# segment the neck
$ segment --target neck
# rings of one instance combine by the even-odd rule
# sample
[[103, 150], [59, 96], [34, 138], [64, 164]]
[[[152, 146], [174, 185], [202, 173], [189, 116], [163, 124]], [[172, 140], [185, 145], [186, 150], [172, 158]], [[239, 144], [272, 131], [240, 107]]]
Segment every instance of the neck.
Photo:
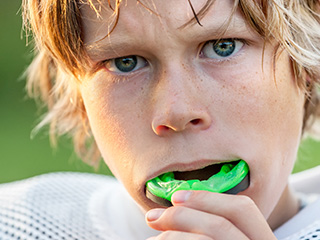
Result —
[[291, 218], [298, 213], [299, 209], [299, 201], [293, 190], [287, 185], [280, 198], [275, 208], [271, 214], [267, 221], [271, 228], [272, 229], [274, 230], [280, 226]]

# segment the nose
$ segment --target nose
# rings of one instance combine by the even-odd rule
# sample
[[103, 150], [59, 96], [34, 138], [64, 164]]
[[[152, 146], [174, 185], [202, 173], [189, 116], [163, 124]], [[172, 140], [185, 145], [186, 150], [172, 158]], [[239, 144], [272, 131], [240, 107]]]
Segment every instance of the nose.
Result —
[[170, 76], [170, 74], [167, 70], [166, 76], [159, 81], [154, 99], [155, 104], [154, 107], [154, 113], [152, 123], [152, 128], [155, 134], [159, 136], [165, 136], [172, 133], [182, 132], [187, 130], [192, 131], [200, 131], [208, 129], [211, 125], [212, 121], [208, 108], [208, 101], [201, 90], [201, 87], [194, 85], [194, 78], [184, 78], [182, 74], [177, 74], [177, 71]]
[[209, 116], [203, 112], [182, 112], [178, 113], [172, 113], [166, 117], [158, 118], [153, 120], [152, 124], [152, 128], [155, 134], [159, 136], [164, 136], [170, 133], [171, 132], [181, 132], [186, 130], [187, 129], [193, 131], [198, 131], [208, 129], [211, 124], [211, 122]]

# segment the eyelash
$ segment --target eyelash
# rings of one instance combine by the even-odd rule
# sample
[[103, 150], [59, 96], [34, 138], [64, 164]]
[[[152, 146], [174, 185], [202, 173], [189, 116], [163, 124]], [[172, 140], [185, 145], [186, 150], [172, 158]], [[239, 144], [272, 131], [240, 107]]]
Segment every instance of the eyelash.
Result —
[[[211, 40], [204, 43], [201, 47], [199, 54], [200, 58], [209, 59], [218, 63], [222, 63], [231, 61], [235, 57], [241, 56], [243, 52], [239, 53], [245, 45], [249, 45], [247, 41], [243, 39], [235, 38], [224, 38], [219, 40]], [[105, 68], [110, 72], [117, 74], [123, 75], [127, 75], [135, 72], [144, 67], [149, 66], [149, 62], [144, 58], [140, 56], [134, 55], [130, 55], [122, 57], [109, 59], [108, 59], [101, 62], [101, 65]], [[229, 44], [235, 43], [234, 48], [231, 48], [232, 50], [231, 54], [227, 56], [220, 56], [215, 52], [212, 54], [217, 56], [217, 58], [211, 58], [204, 53], [206, 46], [214, 43], [213, 48], [220, 44], [225, 44], [218, 47], [222, 47], [222, 54], [225, 49], [223, 47], [234, 47]], [[122, 71], [127, 65], [134, 63], [134, 65], [130, 67], [128, 71]], [[119, 64], [123, 64], [122, 70], [118, 69], [120, 68]], [[235, 46], [240, 45], [241, 46]]]
[[[238, 38], [223, 38], [219, 40], [211, 40], [206, 42], [202, 45], [199, 53], [199, 57], [204, 59], [208, 59], [217, 63], [221, 63], [228, 62], [238, 57], [243, 55], [243, 52], [241, 51], [245, 46], [249, 45], [248, 41]], [[229, 55], [225, 57], [218, 56], [218, 58], [212, 58], [205, 56], [204, 52], [203, 52], [206, 46], [211, 43], [214, 43], [213, 47], [218, 44], [224, 41], [230, 41], [234, 42], [238, 44], [240, 43], [240, 46], [235, 46], [235, 48], [233, 52]]]
[[[144, 58], [140, 56], [134, 55], [131, 55], [122, 57], [116, 58], [114, 58], [106, 60], [103, 61], [102, 64], [108, 71], [113, 72], [120, 74], [129, 74], [149, 65], [148, 61]], [[120, 68], [118, 64], [120, 63], [120, 64], [122, 63], [118, 61], [122, 61], [123, 64], [126, 65], [126, 63], [130, 62], [129, 64], [133, 62], [135, 63], [135, 64], [132, 69], [131, 68], [128, 72], [124, 71], [121, 71], [119, 68]], [[118, 68], [118, 71], [116, 70], [111, 70], [113, 67], [114, 69]], [[125, 67], [127, 66], [122, 66]]]

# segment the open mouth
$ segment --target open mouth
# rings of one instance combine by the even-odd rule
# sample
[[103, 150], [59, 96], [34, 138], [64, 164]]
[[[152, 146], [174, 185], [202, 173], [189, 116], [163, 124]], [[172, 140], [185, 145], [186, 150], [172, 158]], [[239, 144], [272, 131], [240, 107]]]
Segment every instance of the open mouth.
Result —
[[218, 173], [223, 165], [223, 163], [218, 163], [220, 164], [216, 164], [210, 165], [202, 169], [199, 169], [191, 171], [187, 171], [183, 172], [177, 171], [173, 172], [174, 176], [174, 179], [179, 180], [188, 180], [197, 179], [201, 181], [206, 180], [207, 180], [212, 176]]
[[247, 163], [243, 160], [238, 160], [236, 161], [211, 165], [201, 169], [190, 171], [180, 172], [178, 171], [165, 173], [153, 179], [149, 180], [146, 184], [146, 196], [154, 202], [164, 206], [172, 206], [171, 202], [171, 198], [174, 192], [181, 190], [203, 190], [213, 192], [235, 194], [244, 190], [249, 187], [249, 168]]

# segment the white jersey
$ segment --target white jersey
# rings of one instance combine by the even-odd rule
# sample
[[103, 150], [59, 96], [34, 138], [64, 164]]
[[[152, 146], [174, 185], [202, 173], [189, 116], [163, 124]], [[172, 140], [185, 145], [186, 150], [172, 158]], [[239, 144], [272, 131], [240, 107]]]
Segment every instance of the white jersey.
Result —
[[145, 222], [143, 213], [137, 206], [119, 183], [112, 177], [94, 174], [78, 173], [51, 173], [21, 181], [10, 183], [0, 185], [0, 240], [115, 240], [140, 240], [159, 234], [154, 230], [150, 229]]
[[292, 218], [280, 227], [274, 231], [274, 233], [278, 239], [289, 240], [293, 240], [297, 239], [302, 240], [320, 240], [320, 197], [319, 199], [320, 191], [320, 166], [314, 168], [292, 175], [290, 179], [290, 183], [299, 194], [300, 192], [300, 198], [304, 206], [302, 210]]
[[288, 221], [274, 232], [277, 238], [283, 240], [297, 240], [295, 239], [304, 240], [320, 240], [320, 198], [317, 201], [307, 206], [291, 219]]
[[[144, 240], [159, 233], [147, 226], [144, 215], [141, 210], [131, 198], [119, 182], [112, 177], [94, 174], [78, 173], [51, 173], [20, 181], [0, 185], [0, 240], [117, 240]], [[274, 232], [278, 239], [294, 240], [298, 239], [303, 240], [320, 240], [320, 200], [310, 203], [294, 217]]]

